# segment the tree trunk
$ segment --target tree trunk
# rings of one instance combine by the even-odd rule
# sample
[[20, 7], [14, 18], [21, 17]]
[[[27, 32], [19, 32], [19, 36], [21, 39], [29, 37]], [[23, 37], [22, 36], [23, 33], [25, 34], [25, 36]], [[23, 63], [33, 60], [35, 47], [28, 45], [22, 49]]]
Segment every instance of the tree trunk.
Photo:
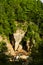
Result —
[[14, 35], [13, 34], [9, 34], [9, 39], [12, 46], [15, 51], [15, 42]]

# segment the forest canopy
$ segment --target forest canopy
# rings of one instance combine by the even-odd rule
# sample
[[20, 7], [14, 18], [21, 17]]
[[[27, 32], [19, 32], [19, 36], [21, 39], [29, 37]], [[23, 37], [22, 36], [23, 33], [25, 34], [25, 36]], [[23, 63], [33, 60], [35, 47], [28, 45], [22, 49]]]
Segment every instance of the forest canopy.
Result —
[[39, 0], [35, 1], [37, 0], [0, 0], [0, 34], [4, 34], [8, 36], [10, 32], [11, 33], [12, 33], [16, 30], [16, 26], [14, 21], [17, 21], [21, 23], [22, 21], [22, 23], [26, 21], [26, 22], [30, 22], [30, 21], [35, 23], [35, 26], [36, 24], [39, 28], [39, 32], [42, 37], [43, 35], [43, 30], [42, 32], [43, 26], [43, 3]]

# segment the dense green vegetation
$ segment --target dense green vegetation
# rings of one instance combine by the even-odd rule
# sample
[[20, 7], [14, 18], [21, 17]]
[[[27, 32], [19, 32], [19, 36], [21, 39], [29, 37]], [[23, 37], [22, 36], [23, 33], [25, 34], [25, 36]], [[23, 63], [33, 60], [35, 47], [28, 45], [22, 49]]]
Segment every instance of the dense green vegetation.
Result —
[[[33, 61], [34, 65], [37, 65], [43, 63], [43, 49], [42, 51], [43, 47], [43, 3], [39, 0], [0, 0], [0, 35], [7, 35], [5, 36], [9, 37], [9, 33], [11, 35], [16, 31], [17, 27], [15, 23], [16, 21], [18, 21], [16, 22], [20, 25], [18, 26], [22, 28], [22, 25], [24, 25], [25, 21], [27, 24], [27, 26], [23, 26], [23, 28], [26, 29], [27, 29], [27, 33], [25, 37], [25, 39], [26, 41], [30, 39], [31, 38], [33, 46], [32, 51], [32, 55], [31, 56], [33, 57]], [[3, 52], [2, 47], [3, 49], [3, 45], [1, 42], [0, 47], [0, 52], [2, 50]], [[19, 23], [20, 23], [21, 24], [19, 24]], [[34, 41], [35, 41], [35, 42], [34, 43]], [[37, 61], [36, 62], [36, 60], [37, 60]]]
[[16, 29], [16, 26], [14, 21], [18, 20], [16, 21], [21, 22], [29, 21], [30, 23], [30, 21], [35, 23], [40, 29], [40, 34], [43, 35], [42, 29], [43, 27], [43, 22], [42, 24], [43, 18], [43, 3], [40, 2], [40, 0], [36, 0], [38, 1], [34, 0], [30, 1], [32, 0], [27, 1], [29, 0], [19, 0], [21, 1], [17, 0], [19, 1], [15, 0], [3, 0], [5, 1], [1, 0], [0, 1], [0, 34], [4, 34], [9, 35], [9, 33], [13, 33]]

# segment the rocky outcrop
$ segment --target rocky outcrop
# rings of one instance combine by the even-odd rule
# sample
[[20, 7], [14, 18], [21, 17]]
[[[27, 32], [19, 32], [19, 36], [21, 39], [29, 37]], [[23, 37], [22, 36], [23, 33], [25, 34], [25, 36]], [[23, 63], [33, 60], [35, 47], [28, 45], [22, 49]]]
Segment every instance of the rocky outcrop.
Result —
[[2, 38], [4, 37], [0, 36], [0, 42], [3, 41], [7, 44], [6, 45], [8, 51], [6, 53], [8, 56], [9, 54], [13, 56], [15, 55], [15, 53], [13, 49], [12, 46], [9, 41], [6, 37]]
[[0, 43], [3, 39], [2, 36], [0, 36]]
[[[26, 32], [24, 32], [24, 31], [19, 29], [13, 34], [14, 35], [15, 42], [14, 45], [15, 45], [15, 52], [12, 46], [6, 37], [3, 39], [3, 37], [2, 36], [0, 36], [0, 41], [2, 41], [3, 40], [4, 42], [6, 42], [6, 45], [7, 45], [8, 51], [6, 54], [9, 54], [13, 56], [19, 56], [19, 54], [21, 59], [23, 58], [23, 59], [26, 59], [28, 57], [28, 55], [30, 55], [30, 53], [26, 52], [29, 51], [30, 48], [29, 44], [30, 44], [30, 41], [26, 41], [26, 45], [25, 42], [23, 42], [25, 44], [24, 47], [26, 46], [27, 48], [25, 48], [26, 50], [23, 49], [23, 45], [20, 44], [22, 40], [24, 37]], [[26, 50], [28, 50], [26, 51]]]
[[14, 33], [15, 43], [15, 50], [17, 50], [20, 42], [21, 42], [22, 38], [24, 37], [25, 33], [24, 31], [19, 29], [20, 30], [18, 30]]

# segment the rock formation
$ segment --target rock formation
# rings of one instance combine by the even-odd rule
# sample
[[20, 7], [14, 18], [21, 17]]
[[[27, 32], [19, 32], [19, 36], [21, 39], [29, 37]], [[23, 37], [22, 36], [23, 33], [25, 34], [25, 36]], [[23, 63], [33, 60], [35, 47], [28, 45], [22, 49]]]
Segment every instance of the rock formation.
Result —
[[[19, 44], [22, 43], [23, 40], [22, 40], [24, 38], [26, 32], [23, 31], [24, 31], [19, 29], [13, 35], [14, 35], [14, 38], [13, 38], [14, 42], [12, 41], [14, 45], [12, 47], [12, 44], [10, 44], [10, 43], [6, 37], [3, 39], [3, 37], [0, 36], [0, 41], [3, 41], [6, 42], [6, 45], [7, 45], [8, 51], [6, 54], [9, 54], [13, 56], [18, 56], [21, 55], [20, 58], [23, 58], [24, 55], [24, 59], [27, 58], [27, 55], [30, 55], [28, 53], [30, 49], [30, 45], [29, 44], [30, 44], [30, 41], [28, 40], [28, 41], [25, 41], [23, 42], [23, 45]], [[15, 51], [14, 51], [15, 48]], [[11, 36], [11, 37], [13, 37]], [[14, 46], [14, 48], [13, 47]], [[12, 39], [11, 39], [12, 40]], [[22, 54], [22, 55], [21, 55]]]
[[17, 30], [16, 33], [14, 33], [15, 45], [15, 50], [17, 50], [20, 43], [25, 34], [26, 33], [22, 30]]

